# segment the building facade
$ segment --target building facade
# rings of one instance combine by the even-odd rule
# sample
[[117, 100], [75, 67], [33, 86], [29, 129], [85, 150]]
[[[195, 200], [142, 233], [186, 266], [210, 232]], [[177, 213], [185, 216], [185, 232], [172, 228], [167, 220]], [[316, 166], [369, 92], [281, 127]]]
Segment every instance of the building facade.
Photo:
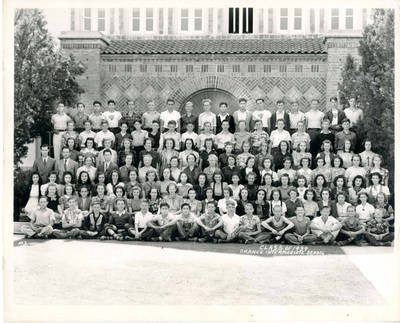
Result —
[[89, 110], [93, 101], [99, 99], [104, 103], [110, 99], [114, 99], [121, 110], [125, 108], [127, 99], [134, 100], [138, 108], [144, 111], [147, 100], [154, 100], [159, 110], [163, 109], [167, 98], [174, 98], [180, 108], [189, 100], [194, 102], [196, 109], [200, 109], [201, 98], [212, 98], [215, 110], [221, 101], [229, 102], [232, 111], [237, 108], [237, 100], [242, 97], [248, 100], [250, 109], [254, 106], [256, 98], [264, 98], [268, 106], [273, 109], [277, 100], [282, 99], [286, 102], [298, 101], [302, 110], [307, 110], [312, 98], [320, 99], [322, 109], [326, 108], [327, 98], [337, 95], [337, 85], [340, 80], [341, 69], [348, 53], [358, 59], [358, 47], [363, 27], [369, 22], [370, 9], [357, 8], [134, 8], [83, 8], [70, 10], [71, 28], [60, 36], [62, 52], [72, 54], [86, 67], [86, 72], [78, 80], [85, 90], [81, 98]]

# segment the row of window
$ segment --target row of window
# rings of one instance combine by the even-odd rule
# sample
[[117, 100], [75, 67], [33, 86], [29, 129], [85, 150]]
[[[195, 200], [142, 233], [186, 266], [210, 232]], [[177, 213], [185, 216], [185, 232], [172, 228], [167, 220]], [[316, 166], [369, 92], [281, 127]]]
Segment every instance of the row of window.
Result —
[[[154, 72], [158, 73], [165, 72], [169, 72], [174, 73], [178, 72], [178, 65], [171, 65], [167, 68], [162, 65], [154, 65]], [[145, 64], [139, 65], [139, 72], [144, 73], [150, 72], [150, 68]], [[204, 64], [200, 66], [201, 73], [206, 73], [210, 71], [210, 65]], [[299, 73], [303, 73], [303, 65], [297, 63], [294, 67], [294, 72]], [[272, 65], [263, 65], [263, 69], [259, 72], [272, 73]], [[117, 64], [108, 64], [108, 71], [111, 73], [115, 73], [117, 70]], [[313, 63], [310, 67], [311, 72], [316, 73], [320, 72], [319, 65]], [[124, 64], [124, 72], [133, 72], [133, 64]], [[232, 67], [232, 71], [235, 73], [241, 73], [241, 65], [234, 64]], [[252, 73], [256, 73], [256, 65], [252, 64], [247, 66], [247, 72]], [[217, 73], [225, 73], [225, 65], [217, 65], [216, 68]], [[186, 65], [185, 68], [186, 73], [193, 73], [194, 70], [193, 65]], [[279, 65], [279, 72], [283, 73], [287, 72], [287, 65]]]
[[[229, 8], [228, 29], [229, 33], [253, 33], [253, 8]], [[157, 29], [156, 22], [156, 8], [147, 8], [143, 10], [134, 7], [131, 11], [131, 32], [137, 32], [142, 31], [151, 32]], [[179, 16], [179, 29], [181, 32], [194, 31], [203, 31], [204, 25], [204, 10], [201, 8], [190, 9], [186, 8], [181, 8]], [[305, 14], [303, 8], [279, 8], [279, 27], [280, 31], [286, 31], [290, 29], [301, 31], [304, 27]], [[330, 29], [335, 30], [339, 29], [339, 25], [340, 12], [338, 8], [326, 9], [330, 11]], [[106, 32], [106, 10], [104, 9], [97, 9], [97, 31]], [[95, 9], [84, 8], [84, 30], [88, 31], [92, 30], [92, 20]], [[354, 25], [354, 9], [348, 7], [344, 12], [345, 29], [353, 29]], [[309, 21], [311, 32], [315, 32], [316, 16], [315, 9], [310, 9], [309, 16]], [[267, 15], [268, 32], [272, 32], [273, 28], [274, 9], [269, 8]], [[171, 31], [173, 22], [173, 14], [172, 9], [168, 9], [167, 15], [168, 23], [168, 34]], [[320, 30], [323, 30], [325, 13], [325, 9], [319, 9], [319, 22]], [[222, 9], [218, 9], [218, 31], [221, 32], [223, 18]], [[114, 28], [115, 10], [111, 8], [110, 27]], [[75, 10], [72, 8], [71, 19], [71, 25], [75, 26]], [[158, 26], [160, 30], [164, 29], [164, 19], [160, 18], [158, 21]], [[366, 17], [366, 9], [363, 9], [363, 25], [365, 25]], [[163, 17], [163, 9], [159, 8], [158, 17]], [[120, 24], [123, 24], [123, 14], [120, 9]], [[212, 29], [212, 20], [209, 18], [208, 27]], [[263, 17], [261, 17], [260, 24], [264, 24]]]

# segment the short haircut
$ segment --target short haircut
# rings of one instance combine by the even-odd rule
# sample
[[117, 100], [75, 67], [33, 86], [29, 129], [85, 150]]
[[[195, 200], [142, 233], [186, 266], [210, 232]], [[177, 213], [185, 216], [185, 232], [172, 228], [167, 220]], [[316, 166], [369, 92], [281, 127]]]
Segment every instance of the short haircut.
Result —
[[85, 104], [81, 102], [79, 102], [75, 105], [78, 107], [80, 106], [78, 105], [83, 105], [81, 106], [85, 107]]
[[115, 101], [113, 100], [108, 100], [107, 103], [107, 105], [112, 104], [116, 105], [115, 104]]
[[219, 105], [220, 108], [223, 104], [224, 105], [228, 107], [228, 103], [224, 102], [220, 102]]
[[190, 210], [190, 205], [188, 203], [184, 203], [181, 205], [181, 209], [183, 209], [185, 206], [189, 208]]
[[240, 98], [238, 102], [240, 103], [243, 102], [247, 103], [247, 99], [243, 98]]
[[278, 105], [279, 104], [283, 104], [284, 103], [283, 100], [277, 100], [276, 104]]
[[262, 98], [257, 98], [256, 101], [256, 103], [259, 101], [265, 102], [266, 101]]
[[169, 210], [169, 204], [165, 202], [161, 202], [163, 203], [160, 203], [159, 208], [160, 206], [160, 209], [164, 207], [167, 207]]
[[168, 100], [166, 101], [168, 105], [169, 102], [173, 102], [171, 103], [175, 104], [175, 101], [173, 99], [169, 98], [170, 99], [166, 99]]
[[337, 97], [333, 96], [331, 97], [330, 98], [330, 102], [334, 101], [332, 102], [338, 102], [338, 101]]
[[92, 105], [94, 106], [97, 105], [102, 106], [102, 103], [101, 102], [96, 100], [95, 102], [94, 100]]
[[112, 153], [110, 149], [106, 149], [103, 151], [103, 156], [106, 152], [107, 153], [113, 154]]

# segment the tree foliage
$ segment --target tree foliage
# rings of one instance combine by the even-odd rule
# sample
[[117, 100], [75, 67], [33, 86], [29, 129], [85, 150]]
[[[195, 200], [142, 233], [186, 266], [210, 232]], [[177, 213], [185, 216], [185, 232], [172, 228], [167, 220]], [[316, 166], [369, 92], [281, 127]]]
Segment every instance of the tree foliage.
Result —
[[356, 94], [359, 98], [360, 105], [364, 110], [365, 119], [360, 126], [360, 130], [362, 137], [372, 139], [373, 147], [374, 151], [382, 155], [386, 167], [388, 167], [391, 175], [390, 179], [391, 187], [393, 187], [394, 175], [394, 84], [394, 10], [390, 9], [375, 9], [373, 15], [373, 23], [365, 27], [362, 38], [360, 42], [359, 53], [361, 57], [361, 64], [356, 64], [353, 57], [347, 57], [345, 65], [342, 71], [342, 81], [339, 85], [340, 96], [346, 105], [351, 94]]
[[27, 152], [26, 144], [32, 142], [35, 136], [45, 137], [51, 128], [50, 119], [57, 101], [61, 101], [67, 105], [72, 105], [77, 101], [78, 95], [84, 91], [78, 84], [74, 77], [83, 73], [85, 69], [72, 57], [63, 57], [46, 28], [46, 22], [40, 10], [34, 9], [19, 9], [15, 11], [14, 30], [14, 157], [14, 164], [18, 170], [21, 159], [26, 156]]

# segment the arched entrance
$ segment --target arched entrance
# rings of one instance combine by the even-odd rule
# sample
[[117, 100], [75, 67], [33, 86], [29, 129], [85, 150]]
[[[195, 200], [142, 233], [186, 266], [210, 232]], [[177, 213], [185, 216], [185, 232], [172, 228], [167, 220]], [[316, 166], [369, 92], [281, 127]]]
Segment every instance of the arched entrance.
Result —
[[212, 99], [212, 111], [217, 114], [219, 113], [219, 105], [222, 101], [228, 103], [228, 112], [231, 114], [239, 108], [238, 99], [233, 95], [227, 91], [216, 88], [207, 88], [195, 92], [188, 96], [182, 103], [180, 107], [180, 112], [183, 113], [185, 112], [184, 107], [187, 101], [192, 101], [194, 108], [193, 112], [196, 116], [203, 112], [202, 103], [203, 99]]

